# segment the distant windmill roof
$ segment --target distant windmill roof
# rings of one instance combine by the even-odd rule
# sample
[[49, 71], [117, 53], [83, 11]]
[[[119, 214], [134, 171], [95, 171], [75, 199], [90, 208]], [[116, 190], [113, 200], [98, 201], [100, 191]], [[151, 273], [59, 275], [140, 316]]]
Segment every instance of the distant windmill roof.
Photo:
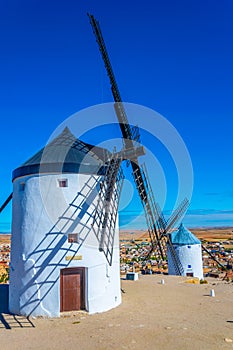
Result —
[[16, 178], [21, 176], [39, 173], [52, 173], [56, 172], [61, 173], [77, 173], [98, 174], [103, 172], [103, 167], [109, 156], [109, 152], [105, 148], [96, 147], [87, 143], [83, 142], [75, 137], [67, 127], [60, 134], [47, 145], [38, 152], [19, 167], [13, 171], [13, 180]]
[[182, 245], [190, 245], [201, 244], [200, 240], [193, 234], [181, 224], [179, 227], [179, 229], [171, 234], [171, 240], [173, 244]]

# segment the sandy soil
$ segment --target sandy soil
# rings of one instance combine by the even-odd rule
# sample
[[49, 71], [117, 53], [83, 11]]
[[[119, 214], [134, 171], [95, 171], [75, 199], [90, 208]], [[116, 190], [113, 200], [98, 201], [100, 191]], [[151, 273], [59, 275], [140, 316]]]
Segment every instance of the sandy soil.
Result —
[[[212, 241], [225, 240], [233, 239], [233, 227], [221, 228], [190, 228], [190, 231], [196, 235], [199, 239], [203, 239], [208, 241]], [[121, 230], [120, 233], [120, 239], [131, 240], [144, 239], [148, 239], [149, 237], [148, 232], [144, 230]]]
[[[233, 349], [233, 325], [233, 285], [219, 280], [208, 279], [209, 283], [205, 285], [185, 283], [186, 278], [173, 276], [149, 275], [140, 275], [138, 281], [130, 281], [122, 280], [123, 300], [121, 306], [107, 312], [100, 314], [89, 315], [84, 312], [76, 312], [65, 314], [59, 319], [32, 319], [28, 320], [18, 316], [14, 317], [10, 315], [1, 313], [0, 338], [1, 349], [13, 350], [42, 349], [50, 350], [55, 349], [101, 350], [138, 349], [208, 350]], [[212, 288], [215, 292], [215, 297], [209, 296]], [[162, 277], [165, 281], [164, 286], [160, 282]]]
[[11, 239], [11, 235], [9, 234], [0, 234], [0, 244], [6, 244], [10, 243]]

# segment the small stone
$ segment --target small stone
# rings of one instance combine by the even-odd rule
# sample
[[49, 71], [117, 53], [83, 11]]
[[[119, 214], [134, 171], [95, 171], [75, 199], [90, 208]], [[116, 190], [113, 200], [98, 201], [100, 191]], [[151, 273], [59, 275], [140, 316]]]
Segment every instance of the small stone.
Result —
[[134, 339], [130, 342], [133, 344], [136, 344], [136, 341]]
[[225, 338], [224, 340], [226, 341], [224, 342], [231, 343], [233, 342], [233, 340], [229, 338]]
[[172, 328], [168, 326], [169, 327], [165, 327], [165, 329], [169, 330], [173, 329]]

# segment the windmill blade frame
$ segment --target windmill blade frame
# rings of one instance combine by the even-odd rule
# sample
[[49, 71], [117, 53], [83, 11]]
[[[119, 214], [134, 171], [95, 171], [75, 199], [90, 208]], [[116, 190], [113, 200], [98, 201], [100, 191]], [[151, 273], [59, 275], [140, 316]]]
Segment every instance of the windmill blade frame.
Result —
[[[178, 274], [182, 274], [181, 267], [182, 267], [171, 243], [168, 233], [169, 231], [181, 216], [183, 215], [189, 204], [189, 201], [185, 198], [173, 213], [168, 221], [165, 218], [162, 211], [157, 203], [156, 203], [145, 164], [142, 168], [139, 164], [137, 151], [135, 153], [135, 157], [129, 159], [128, 162], [132, 168], [132, 174], [145, 214], [148, 231], [151, 243], [151, 248], [147, 257], [158, 247], [161, 256], [164, 261], [166, 247], [169, 246]], [[120, 93], [108, 54], [99, 23], [92, 14], [88, 14], [93, 31], [108, 75], [114, 100], [114, 107], [119, 123], [123, 138], [123, 143], [126, 151], [138, 148], [136, 142], [140, 141], [139, 128], [135, 127], [132, 128], [128, 121], [127, 115], [122, 101]]]
[[187, 209], [189, 205], [189, 200], [186, 198], [184, 198], [184, 199], [180, 204], [175, 210], [172, 214], [167, 222], [167, 223], [165, 230], [167, 234], [182, 216], [183, 216]]
[[92, 225], [96, 236], [99, 243], [99, 250], [103, 252], [110, 266], [112, 265], [113, 248], [114, 246], [115, 229], [118, 211], [119, 202], [124, 178], [123, 172], [121, 168], [122, 158], [119, 153], [113, 153], [106, 167], [105, 173], [101, 182], [98, 201], [95, 212]]
[[[111, 89], [115, 103], [114, 102], [114, 107], [119, 123], [123, 138], [123, 142], [126, 149], [135, 147], [134, 133], [129, 123], [123, 103], [120, 94], [106, 47], [99, 24], [99, 23], [92, 14], [88, 14], [89, 19], [103, 60], [110, 81]], [[153, 241], [159, 241], [159, 234], [158, 230], [156, 226], [156, 220], [153, 209], [153, 203], [151, 203], [150, 198], [148, 194], [144, 180], [145, 177], [138, 162], [138, 158], [136, 156], [134, 159], [130, 159], [130, 162], [134, 176], [133, 176], [137, 190], [141, 200], [146, 215], [146, 219], [148, 226], [148, 230], [153, 246]], [[164, 257], [163, 249], [159, 246], [160, 252], [162, 257]]]
[[0, 208], [0, 214], [2, 212], [12, 199], [13, 197], [13, 191], [7, 198], [4, 202]]

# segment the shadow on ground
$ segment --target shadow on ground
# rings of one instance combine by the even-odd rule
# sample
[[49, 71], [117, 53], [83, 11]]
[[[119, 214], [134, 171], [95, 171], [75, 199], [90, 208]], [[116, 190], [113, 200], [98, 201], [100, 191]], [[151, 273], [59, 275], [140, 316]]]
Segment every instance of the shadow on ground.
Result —
[[34, 325], [29, 318], [29, 317], [20, 316], [12, 314], [9, 311], [8, 305], [9, 301], [9, 285], [7, 284], [0, 284], [0, 329], [3, 328], [7, 329], [18, 328], [35, 327]]

